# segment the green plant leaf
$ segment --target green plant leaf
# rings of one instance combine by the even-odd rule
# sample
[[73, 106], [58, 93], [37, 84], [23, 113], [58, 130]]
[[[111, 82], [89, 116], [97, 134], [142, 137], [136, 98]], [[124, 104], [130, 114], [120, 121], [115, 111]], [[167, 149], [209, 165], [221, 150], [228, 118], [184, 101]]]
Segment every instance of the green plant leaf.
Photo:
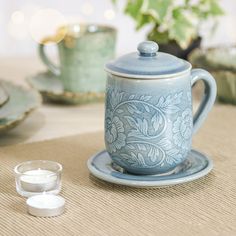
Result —
[[145, 25], [153, 22], [154, 20], [152, 16], [147, 14], [141, 14], [143, 15], [139, 15], [141, 16], [137, 18], [137, 24], [136, 26], [137, 30], [138, 30], [144, 26]]
[[212, 0], [210, 1], [209, 2], [210, 6], [209, 15], [216, 16], [225, 14], [224, 13], [224, 12], [216, 0]]
[[148, 35], [148, 40], [155, 41], [160, 44], [167, 44], [169, 41], [169, 33], [167, 32], [159, 32], [158, 30], [158, 26], [154, 27], [150, 33]]
[[175, 8], [177, 9], [173, 10], [173, 19], [174, 17], [173, 23], [170, 28], [169, 33], [170, 38], [176, 41], [182, 48], [186, 48], [190, 42], [196, 35], [197, 34], [196, 29], [192, 24], [191, 22], [185, 15], [182, 8]]
[[141, 14], [140, 14], [141, 12], [140, 11], [143, 5], [144, 1], [145, 0], [128, 0], [127, 4], [125, 8], [125, 13], [129, 15], [135, 19], [138, 19], [139, 18]]
[[[195, 38], [198, 34], [197, 30], [200, 23], [207, 19], [211, 17], [216, 17], [222, 15], [224, 13], [219, 4], [219, 0], [200, 0], [196, 3], [193, 3], [189, 0], [184, 0], [177, 8], [175, 0], [127, 0], [124, 12], [135, 20], [137, 30], [148, 24], [153, 25], [153, 30], [149, 33], [148, 38], [152, 40], [158, 41], [160, 43], [167, 43], [172, 40], [176, 42], [183, 48], [187, 47], [191, 40]], [[118, 0], [110, 0], [115, 4], [117, 4]], [[187, 15], [184, 13], [188, 12]]]
[[170, 7], [172, 6], [173, 0], [148, 0], [148, 8], [147, 12], [160, 22], [162, 22], [165, 17], [167, 14]]

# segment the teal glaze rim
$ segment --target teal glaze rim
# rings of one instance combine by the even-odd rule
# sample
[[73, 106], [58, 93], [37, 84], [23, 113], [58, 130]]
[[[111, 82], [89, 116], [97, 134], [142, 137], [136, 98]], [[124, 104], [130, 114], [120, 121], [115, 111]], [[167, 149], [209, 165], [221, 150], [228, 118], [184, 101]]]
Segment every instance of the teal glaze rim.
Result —
[[[85, 23], [73, 22], [75, 23], [71, 23], [65, 24], [63, 25], [58, 28], [59, 31], [63, 29], [64, 27], [66, 30], [65, 37], [68, 36], [75, 37], [73, 38], [78, 38], [80, 37], [80, 33], [78, 32], [77, 34], [73, 34], [73, 31], [70, 31], [70, 28], [77, 25], [78, 26], [84, 27], [86, 29], [85, 33], [91, 34], [96, 33], [112, 33], [116, 34], [117, 32], [117, 28], [110, 25], [96, 23], [90, 22], [92, 23]], [[92, 26], [96, 26], [97, 28], [97, 30], [93, 32], [88, 31], [88, 28]]]
[[208, 157], [210, 156], [204, 154], [200, 152], [195, 149], [191, 149], [191, 150], [199, 155], [204, 156], [208, 162], [208, 163], [205, 168], [191, 175], [186, 176], [174, 179], [151, 181], [139, 181], [122, 179], [122, 180], [110, 175], [104, 174], [103, 174], [93, 166], [92, 162], [95, 157], [102, 154], [103, 153], [107, 150], [103, 150], [95, 154], [89, 158], [87, 162], [87, 166], [91, 174], [95, 176], [97, 178], [103, 181], [124, 186], [128, 186], [132, 187], [141, 188], [153, 187], [154, 188], [167, 187], [175, 185], [187, 183], [196, 180], [205, 176], [210, 173], [214, 166], [212, 159]]

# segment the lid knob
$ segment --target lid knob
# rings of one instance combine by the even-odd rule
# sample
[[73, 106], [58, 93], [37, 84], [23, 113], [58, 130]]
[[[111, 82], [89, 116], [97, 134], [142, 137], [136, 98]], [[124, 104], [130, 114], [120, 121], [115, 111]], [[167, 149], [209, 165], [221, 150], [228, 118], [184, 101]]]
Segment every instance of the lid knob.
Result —
[[138, 46], [138, 48], [137, 48], [141, 56], [147, 57], [151, 57], [156, 56], [157, 52], [159, 48], [158, 44], [156, 42], [152, 41], [143, 41], [145, 42], [141, 42]]

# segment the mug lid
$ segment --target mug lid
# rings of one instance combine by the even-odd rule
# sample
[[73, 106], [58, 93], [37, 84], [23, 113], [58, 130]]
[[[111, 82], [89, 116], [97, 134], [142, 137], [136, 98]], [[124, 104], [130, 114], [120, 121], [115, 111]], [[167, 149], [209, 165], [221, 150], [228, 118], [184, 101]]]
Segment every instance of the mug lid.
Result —
[[117, 59], [107, 63], [105, 66], [105, 70], [110, 73], [119, 76], [131, 78], [152, 79], [176, 76], [183, 73], [187, 70], [191, 69], [191, 64], [186, 61], [169, 54], [161, 52], [158, 52], [159, 47], [158, 44], [152, 41], [144, 41], [138, 45], [138, 52], [130, 53], [120, 57]]

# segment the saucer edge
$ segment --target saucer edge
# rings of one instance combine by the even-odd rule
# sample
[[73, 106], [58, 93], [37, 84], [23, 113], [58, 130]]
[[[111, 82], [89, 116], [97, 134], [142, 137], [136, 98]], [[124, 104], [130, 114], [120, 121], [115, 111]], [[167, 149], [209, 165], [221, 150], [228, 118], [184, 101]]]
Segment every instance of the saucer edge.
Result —
[[87, 166], [91, 174], [98, 178], [98, 179], [111, 183], [120, 185], [133, 187], [140, 188], [156, 188], [169, 187], [171, 186], [185, 183], [190, 182], [203, 177], [210, 173], [213, 168], [213, 161], [206, 155], [200, 152], [195, 149], [191, 149], [191, 151], [193, 151], [202, 156], [206, 159], [208, 163], [204, 169], [198, 172], [188, 176], [175, 179], [169, 180], [146, 181], [135, 181], [123, 179], [121, 180], [113, 176], [109, 176], [105, 174], [103, 174], [95, 168], [92, 162], [95, 157], [101, 154], [107, 150], [103, 150], [99, 152], [98, 152], [89, 158], [87, 162]]

